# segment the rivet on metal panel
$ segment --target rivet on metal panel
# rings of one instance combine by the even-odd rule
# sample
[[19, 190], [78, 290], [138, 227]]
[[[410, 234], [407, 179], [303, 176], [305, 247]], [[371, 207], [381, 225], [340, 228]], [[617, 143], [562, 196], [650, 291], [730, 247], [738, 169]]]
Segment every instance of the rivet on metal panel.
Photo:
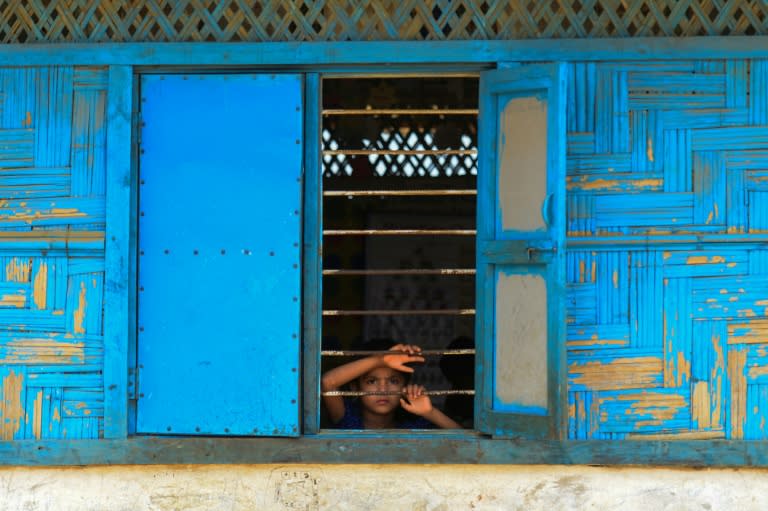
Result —
[[292, 301], [295, 302], [297, 302], [298, 298], [296, 297], [292, 297]]
[[227, 433], [229, 433], [229, 428], [224, 428], [224, 432]]
[[141, 257], [142, 256], [144, 255], [144, 251], [142, 249], [140, 252]]
[[199, 253], [199, 251], [195, 249], [194, 251], [193, 249], [193, 254], [196, 255], [200, 254]]
[[140, 398], [144, 398], [145, 396], [145, 394], [144, 393], [140, 393], [139, 396]]
[[141, 102], [146, 102], [146, 97], [142, 97], [141, 100]]
[[300, 139], [296, 139], [295, 142], [295, 144], [298, 144], [296, 145], [300, 144], [301, 140], [300, 142]]
[[195, 430], [196, 432], [200, 432], [200, 428], [198, 427], [196, 427]]
[[114, 241], [116, 241], [116, 236], [111, 236], [111, 240]]
[[292, 426], [292, 431], [295, 432], [297, 432], [297, 428], [295, 425], [293, 428]]
[[292, 265], [294, 269], [298, 268], [298, 264], [293, 263], [295, 264]]
[[146, 122], [142, 121], [140, 124], [141, 127], [145, 127], [146, 126]]
[[143, 292], [144, 291], [144, 287], [142, 286], [138, 289]]
[[296, 403], [296, 399], [291, 399], [291, 403], [294, 404]]
[[140, 214], [140, 216], [143, 216], [141, 217], [145, 216], [145, 212], [143, 211], [141, 211]]
[[293, 333], [292, 336], [293, 339], [296, 339], [297, 338], [297, 334], [295, 333]]
[[188, 80], [188, 76], [185, 75], [181, 78], [184, 80]]
[[139, 329], [140, 332], [143, 332], [144, 331], [144, 327], [142, 326], [140, 326]]
[[294, 247], [298, 247], [299, 245], [299, 243], [298, 242], [294, 242], [293, 245]]
[[299, 215], [299, 211], [298, 210], [294, 210], [294, 215]]
[[168, 430], [166, 431], [171, 431], [172, 429], [171, 425], [170, 427], [169, 425], [166, 429]]
[[243, 249], [243, 254], [247, 256], [250, 255], [251, 255], [251, 251], [248, 249]]
[[290, 370], [293, 372], [297, 372], [297, 367], [296, 369], [295, 367]]
[[271, 79], [274, 79], [272, 80], [276, 79], [276, 75], [272, 74], [271, 77]]
[[165, 253], [166, 255], [170, 253], [170, 250], [169, 249], [165, 249], [164, 251], [164, 255]]
[[160, 76], [160, 80], [164, 80], [165, 78], [165, 76]]
[[143, 185], [145, 184], [145, 180], [141, 179], [143, 180], [140, 180], [140, 184]]
[[140, 150], [140, 154], [145, 154], [145, 150], [143, 148]]
[[275, 428], [273, 431], [273, 435], [274, 434], [276, 435], [280, 433], [279, 429]]
[[225, 249], [221, 249], [220, 251], [221, 255], [225, 255], [226, 254], [226, 250]]
[[275, 252], [274, 251], [270, 251], [269, 254], [270, 256], [274, 256], [275, 254]]
[[296, 179], [297, 182], [301, 182], [301, 178], [300, 177]]

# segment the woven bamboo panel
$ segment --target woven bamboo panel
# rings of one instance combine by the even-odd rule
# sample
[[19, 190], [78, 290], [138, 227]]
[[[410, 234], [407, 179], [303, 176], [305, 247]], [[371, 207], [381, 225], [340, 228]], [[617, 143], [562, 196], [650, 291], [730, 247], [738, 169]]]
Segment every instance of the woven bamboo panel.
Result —
[[767, 33], [768, 5], [761, 0], [728, 1], [724, 0], [571, 0], [565, 1], [495, 0], [298, 0], [276, 1], [214, 0], [138, 0], [130, 2], [111, 0], [1, 0], [0, 5], [0, 41], [7, 43], [43, 42], [206, 41], [332, 41], [359, 40], [438, 40], [627, 37], [640, 36], [750, 35]]
[[107, 74], [105, 68], [64, 67], [0, 68], [0, 439], [98, 438], [103, 427], [103, 324]]
[[[768, 285], [768, 253], [763, 242], [768, 229], [768, 110], [765, 106], [768, 69], [765, 61], [730, 60], [579, 64], [572, 65], [568, 114], [568, 236], [573, 243], [589, 238], [598, 242], [589, 249], [568, 251], [567, 262], [569, 402], [571, 438], [768, 439], [768, 378]], [[620, 237], [643, 239], [642, 245], [616, 246]], [[694, 246], [673, 244], [686, 236], [699, 240]], [[716, 235], [730, 243], [714, 242]]]

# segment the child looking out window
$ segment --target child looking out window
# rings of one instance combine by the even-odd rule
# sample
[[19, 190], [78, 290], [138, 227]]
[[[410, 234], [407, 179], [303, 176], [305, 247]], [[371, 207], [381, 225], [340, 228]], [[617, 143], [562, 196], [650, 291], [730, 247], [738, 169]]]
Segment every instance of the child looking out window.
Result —
[[340, 396], [323, 396], [323, 401], [331, 421], [335, 428], [344, 429], [377, 429], [400, 428], [415, 429], [436, 428], [462, 428], [459, 424], [434, 407], [423, 386], [408, 383], [410, 375], [415, 370], [406, 364], [424, 362], [424, 358], [420, 355], [421, 349], [416, 345], [398, 344], [390, 348], [390, 353], [373, 355], [353, 361], [330, 370], [323, 375], [321, 384], [323, 392], [334, 391], [349, 383], [357, 390], [371, 393], [356, 400], [346, 399]]

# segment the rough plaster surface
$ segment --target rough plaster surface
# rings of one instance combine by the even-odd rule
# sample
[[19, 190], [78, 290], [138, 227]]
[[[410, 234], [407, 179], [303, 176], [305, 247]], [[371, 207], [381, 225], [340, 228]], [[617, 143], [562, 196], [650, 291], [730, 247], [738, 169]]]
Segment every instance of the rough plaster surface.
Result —
[[0, 509], [4, 511], [175, 510], [195, 511], [342, 510], [416, 510], [420, 511], [487, 510], [676, 510], [768, 510], [768, 470], [696, 470], [536, 466], [395, 466], [236, 465], [232, 466], [176, 466], [61, 468], [0, 468]]

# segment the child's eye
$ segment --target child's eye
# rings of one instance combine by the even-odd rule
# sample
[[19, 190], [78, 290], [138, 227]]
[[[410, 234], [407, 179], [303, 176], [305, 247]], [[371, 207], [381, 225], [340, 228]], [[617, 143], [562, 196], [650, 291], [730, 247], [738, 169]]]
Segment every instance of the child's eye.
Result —
[[394, 385], [400, 385], [401, 383], [401, 379], [396, 377], [394, 377], [390, 379], [390, 383]]
[[369, 378], [365, 380], [365, 383], [368, 385], [374, 385], [376, 382], [377, 381], [373, 378]]

